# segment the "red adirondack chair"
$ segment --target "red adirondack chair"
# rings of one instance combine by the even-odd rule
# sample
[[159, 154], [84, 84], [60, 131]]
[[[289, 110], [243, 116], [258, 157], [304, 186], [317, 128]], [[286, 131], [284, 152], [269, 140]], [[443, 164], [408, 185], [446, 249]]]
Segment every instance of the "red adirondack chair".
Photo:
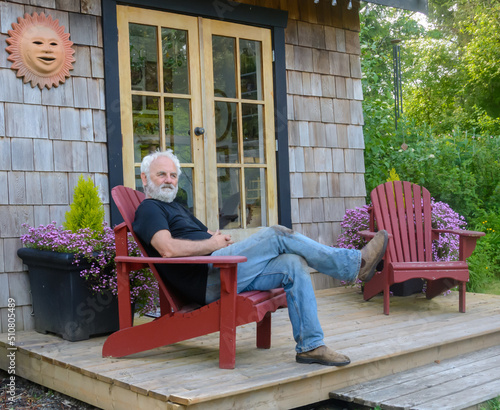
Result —
[[[389, 232], [390, 237], [384, 260], [383, 270], [375, 275], [369, 282], [365, 283], [363, 291], [364, 299], [368, 300], [381, 292], [384, 296], [384, 313], [389, 315], [390, 285], [415, 278], [427, 279], [426, 297], [430, 299], [455, 286], [459, 285], [459, 310], [464, 313], [466, 309], [465, 297], [466, 293], [466, 283], [469, 279], [469, 271], [466, 259], [471, 255], [475, 248], [477, 239], [485, 233], [462, 230], [432, 229], [431, 224], [431, 198], [428, 190], [410, 182], [395, 181], [385, 183], [378, 186], [371, 192], [372, 205], [370, 221], [370, 230], [360, 233], [367, 238], [373, 237], [376, 225], [378, 230], [384, 229]], [[432, 252], [432, 241], [438, 238], [439, 233], [450, 233], [459, 235], [459, 261], [441, 262], [433, 261]]]
[[[143, 193], [119, 185], [112, 189], [112, 196], [125, 222], [115, 227], [116, 245], [116, 257], [120, 330], [110, 335], [104, 343], [102, 353], [104, 357], [121, 357], [215, 332], [220, 331], [219, 368], [233, 369], [235, 365], [236, 335], [236, 327], [248, 323], [257, 322], [257, 348], [271, 348], [271, 313], [287, 305], [285, 292], [282, 288], [265, 291], [253, 291], [236, 294], [237, 264], [246, 261], [246, 257], [236, 256], [222, 257], [208, 256], [173, 258], [147, 257], [128, 257], [127, 237], [129, 231], [139, 246], [143, 255], [147, 255], [139, 240], [132, 229], [136, 209], [145, 197]], [[211, 263], [220, 268], [221, 286], [221, 300], [199, 307], [184, 301], [171, 291], [161, 279], [154, 264], [178, 264], [180, 263], [199, 264]], [[129, 271], [149, 267], [154, 274], [159, 284], [161, 316], [149, 323], [133, 326], [130, 297]]]

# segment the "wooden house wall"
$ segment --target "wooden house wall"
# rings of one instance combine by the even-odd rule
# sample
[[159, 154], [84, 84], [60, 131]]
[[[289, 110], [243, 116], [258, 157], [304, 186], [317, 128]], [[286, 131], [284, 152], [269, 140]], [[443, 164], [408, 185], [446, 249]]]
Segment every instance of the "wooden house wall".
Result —
[[[30, 302], [28, 275], [16, 253], [21, 244], [19, 237], [23, 234], [23, 223], [36, 226], [54, 221], [60, 226], [72, 200], [73, 189], [80, 175], [90, 176], [99, 187], [99, 191], [109, 215], [109, 197], [104, 100], [104, 79], [100, 0], [14, 0], [0, 3], [0, 253], [0, 332], [7, 332], [7, 301], [9, 296], [16, 300], [16, 326], [18, 330], [31, 329], [33, 325]], [[17, 18], [34, 12], [49, 14], [69, 31], [74, 45], [76, 61], [70, 78], [56, 88], [41, 90], [23, 82], [10, 67], [12, 63], [6, 60], [10, 54], [6, 51], [8, 32]]]
[[[16, 302], [16, 324], [18, 330], [33, 328], [30, 303], [28, 277], [16, 252], [21, 245], [19, 237], [23, 232], [22, 223], [36, 226], [54, 221], [61, 224], [72, 200], [73, 188], [80, 174], [94, 178], [109, 215], [109, 196], [104, 103], [104, 82], [101, 7], [101, 0], [10, 0], [0, 2], [0, 80], [0, 333], [7, 331], [7, 297], [13, 297]], [[333, 8], [330, 1], [322, 0], [317, 4], [310, 0], [240, 0], [241, 3], [287, 10], [289, 17], [286, 33], [286, 58], [292, 228], [326, 244], [334, 245], [341, 228], [340, 223], [346, 209], [363, 205], [365, 195], [362, 127], [363, 123], [358, 9], [360, 3], [354, 2], [350, 12], [343, 1]], [[51, 14], [71, 33], [76, 61], [70, 78], [57, 88], [40, 90], [18, 80], [7, 59], [6, 40], [12, 23], [19, 17], [33, 12]], [[333, 285], [332, 280], [322, 275], [315, 275], [314, 282], [317, 288]]]

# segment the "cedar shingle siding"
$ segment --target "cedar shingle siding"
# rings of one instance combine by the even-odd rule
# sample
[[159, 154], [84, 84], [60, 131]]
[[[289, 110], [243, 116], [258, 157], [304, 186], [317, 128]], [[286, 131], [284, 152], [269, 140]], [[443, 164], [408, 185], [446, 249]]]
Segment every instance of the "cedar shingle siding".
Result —
[[[99, 187], [100, 193], [109, 215], [109, 196], [104, 103], [104, 79], [100, 0], [22, 0], [0, 2], [0, 110], [0, 332], [7, 332], [7, 300], [9, 296], [16, 300], [16, 325], [18, 330], [31, 329], [33, 325], [30, 302], [28, 276], [16, 252], [21, 245], [19, 238], [23, 231], [22, 224], [27, 223], [31, 225], [47, 224], [53, 221], [61, 224], [72, 200], [72, 192], [80, 174], [91, 176]], [[6, 39], [12, 23], [17, 22], [17, 18], [34, 12], [49, 14], [69, 31], [74, 45], [76, 62], [70, 78], [56, 88], [40, 90], [22, 82], [10, 68]]]
[[293, 228], [326, 244], [334, 244], [340, 230], [340, 224], [346, 209], [363, 205], [365, 194], [364, 176], [362, 95], [358, 12], [356, 6], [350, 12], [340, 1], [338, 6], [332, 7], [329, 2], [300, 2], [300, 7], [293, 7], [294, 2], [289, 1], [289, 19], [286, 31], [286, 56], [288, 103], [291, 197]]

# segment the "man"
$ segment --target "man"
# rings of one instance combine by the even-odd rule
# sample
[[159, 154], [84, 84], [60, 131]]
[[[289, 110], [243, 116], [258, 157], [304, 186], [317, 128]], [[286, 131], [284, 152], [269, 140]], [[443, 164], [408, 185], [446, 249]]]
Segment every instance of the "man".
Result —
[[[180, 163], [171, 150], [156, 152], [145, 157], [141, 165], [141, 177], [147, 198], [138, 208], [133, 227], [150, 256], [174, 257], [204, 255], [224, 256], [231, 255], [247, 256], [248, 261], [238, 265], [237, 291], [264, 290], [283, 287], [286, 293], [289, 314], [296, 343], [296, 361], [300, 363], [317, 363], [333, 366], [342, 366], [351, 363], [349, 358], [326, 347], [323, 338], [323, 333], [317, 315], [317, 306], [307, 266], [332, 277], [348, 282], [357, 279], [367, 281], [371, 279], [377, 265], [383, 257], [388, 241], [387, 231], [381, 231], [361, 250], [341, 249], [323, 245], [285, 227], [277, 226], [262, 229], [257, 233], [234, 244], [229, 235], [210, 231], [184, 207], [174, 201], [178, 187], [178, 179], [181, 173]], [[208, 304], [220, 298], [220, 284], [218, 270], [210, 265], [158, 265], [161, 277], [184, 296], [201, 304]]]

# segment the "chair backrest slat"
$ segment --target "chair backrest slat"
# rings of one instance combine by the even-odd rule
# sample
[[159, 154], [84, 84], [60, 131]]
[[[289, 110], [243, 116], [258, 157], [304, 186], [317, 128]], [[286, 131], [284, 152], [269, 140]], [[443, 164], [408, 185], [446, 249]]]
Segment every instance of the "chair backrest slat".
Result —
[[409, 261], [417, 261], [418, 259], [417, 255], [416, 236], [415, 223], [409, 223], [414, 221], [414, 211], [412, 185], [410, 182], [404, 181], [403, 183], [403, 187], [405, 203], [405, 207], [407, 219], [408, 234], [409, 250], [410, 250]]
[[431, 210], [430, 194], [427, 189], [406, 181], [391, 181], [380, 185], [373, 190], [371, 194], [373, 213], [378, 229], [385, 229], [394, 237], [389, 243], [389, 250], [392, 261], [404, 262], [419, 261], [432, 261]]
[[424, 238], [423, 223], [422, 216], [423, 212], [421, 192], [421, 187], [415, 184], [412, 186], [413, 194], [413, 200], [416, 232], [416, 236], [415, 238], [417, 249], [417, 261], [425, 261], [424, 246]]
[[396, 194], [393, 183], [391, 182], [385, 184], [386, 199], [389, 212], [389, 215], [391, 231], [396, 239], [395, 243], [395, 247], [398, 261], [404, 260], [403, 250], [402, 243], [402, 235], [399, 223], [398, 214], [396, 206]]
[[[385, 229], [389, 232], [393, 232], [391, 225], [387, 200], [387, 195], [384, 185], [379, 185], [371, 192], [371, 196], [373, 208], [373, 217], [375, 218], [376, 224], [378, 230]], [[389, 251], [391, 256], [391, 260], [397, 260], [397, 257], [395, 243], [398, 241], [389, 241]]]
[[402, 253], [401, 257], [402, 257], [404, 261], [410, 261], [410, 251], [407, 219], [408, 217], [404, 201], [405, 195], [402, 183], [399, 181], [394, 181], [393, 188], [394, 189], [395, 203], [396, 210], [395, 211], [395, 217], [399, 226], [400, 238]]
[[432, 261], [433, 258], [432, 253], [432, 218], [431, 199], [430, 194], [428, 190], [422, 187], [423, 210], [424, 220], [424, 243], [425, 261]]

